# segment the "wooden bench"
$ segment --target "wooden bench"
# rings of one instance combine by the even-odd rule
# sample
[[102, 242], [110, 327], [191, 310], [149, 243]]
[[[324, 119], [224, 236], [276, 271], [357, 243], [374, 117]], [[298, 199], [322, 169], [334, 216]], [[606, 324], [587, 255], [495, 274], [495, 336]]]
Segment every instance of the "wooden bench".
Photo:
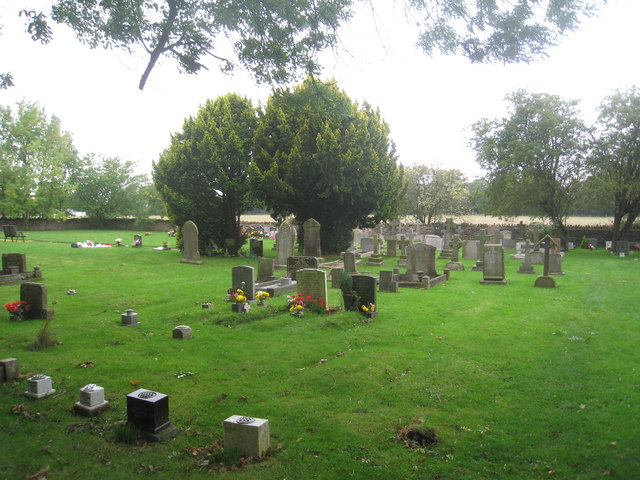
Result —
[[13, 225], [3, 225], [4, 237], [6, 237], [4, 239], [5, 243], [8, 238], [10, 238], [12, 242], [13, 241], [19, 241], [17, 240], [21, 238], [25, 243], [25, 236], [23, 232], [19, 232], [17, 231], [15, 226]]

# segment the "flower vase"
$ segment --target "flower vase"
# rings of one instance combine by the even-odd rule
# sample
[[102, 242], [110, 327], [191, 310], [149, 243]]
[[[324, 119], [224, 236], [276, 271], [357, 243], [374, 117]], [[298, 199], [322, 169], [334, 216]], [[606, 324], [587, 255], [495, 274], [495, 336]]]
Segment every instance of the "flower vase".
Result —
[[375, 317], [378, 315], [378, 311], [369, 311], [367, 312], [363, 311], [361, 312], [366, 318], [370, 319]]
[[241, 303], [236, 303], [232, 304], [232, 312], [237, 313], [248, 313], [249, 311], [249, 304]]
[[258, 306], [266, 306], [267, 304], [265, 299], [260, 299], [258, 304], [260, 305]]

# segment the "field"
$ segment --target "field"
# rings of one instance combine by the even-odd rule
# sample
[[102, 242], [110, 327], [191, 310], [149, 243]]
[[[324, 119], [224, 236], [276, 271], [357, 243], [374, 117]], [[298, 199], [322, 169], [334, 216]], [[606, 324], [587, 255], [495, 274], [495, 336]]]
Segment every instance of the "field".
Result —
[[[49, 328], [60, 344], [40, 351], [29, 349], [45, 322], [38, 320], [11, 323], [7, 312], [0, 313], [0, 358], [18, 357], [22, 372], [20, 381], [0, 384], [0, 479], [160, 478], [301, 479], [563, 479], [638, 478], [640, 474], [640, 401], [638, 301], [639, 253], [622, 259], [603, 250], [567, 252], [556, 290], [533, 288], [535, 276], [516, 274], [520, 262], [506, 260], [508, 285], [482, 285], [469, 260], [463, 272], [451, 272], [451, 280], [430, 290], [404, 289], [398, 294], [378, 293], [378, 316], [368, 322], [357, 313], [288, 315], [284, 298], [271, 299], [267, 307], [253, 306], [249, 314], [233, 314], [225, 298], [234, 265], [257, 265], [257, 258], [205, 257], [203, 265], [180, 264], [181, 252], [150, 249], [172, 239], [158, 232], [143, 239], [145, 248], [71, 249], [71, 241], [113, 242], [118, 236], [130, 244], [136, 231], [30, 231], [27, 243], [0, 242], [0, 252], [26, 252], [28, 267], [41, 266], [55, 316]], [[170, 419], [181, 433], [160, 443], [146, 443], [126, 429], [126, 394], [142, 387], [170, 396]], [[272, 455], [256, 463], [241, 461], [221, 449], [223, 419], [235, 414], [270, 419]], [[91, 382], [104, 387], [111, 409], [92, 420], [70, 413], [82, 387]], [[25, 398], [26, 379], [37, 372], [52, 376], [56, 393], [39, 401]], [[411, 446], [403, 435], [412, 424], [432, 428], [438, 436], [437, 445]], [[141, 326], [122, 327], [119, 314], [129, 307], [137, 311]], [[19, 285], [0, 286], [1, 304], [19, 299]], [[194, 339], [173, 340], [172, 329], [181, 323], [193, 327]], [[339, 290], [330, 289], [328, 305], [340, 307]], [[391, 269], [397, 259], [386, 256], [384, 269]], [[381, 268], [362, 265], [358, 269], [375, 273]], [[268, 240], [264, 253], [275, 255]], [[214, 303], [211, 309], [201, 308], [205, 301]], [[439, 272], [446, 261], [438, 260]]]

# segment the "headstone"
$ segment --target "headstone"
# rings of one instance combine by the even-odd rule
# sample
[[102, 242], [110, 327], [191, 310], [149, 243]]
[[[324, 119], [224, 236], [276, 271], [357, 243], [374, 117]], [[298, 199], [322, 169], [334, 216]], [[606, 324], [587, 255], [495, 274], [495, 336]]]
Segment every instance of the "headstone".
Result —
[[287, 274], [292, 280], [296, 280], [296, 271], [306, 268], [312, 268], [317, 269], [319, 266], [318, 257], [300, 256], [291, 256], [293, 257], [288, 257], [286, 271], [287, 269]]
[[258, 459], [267, 454], [270, 447], [269, 420], [257, 418], [234, 415], [224, 420], [224, 451], [238, 456], [251, 457]]
[[617, 240], [616, 245], [615, 252], [613, 253], [629, 255], [630, 250], [630, 242], [627, 240]]
[[165, 394], [145, 389], [139, 389], [126, 395], [127, 403], [127, 416], [128, 422], [139, 427], [143, 433], [155, 435], [167, 429], [174, 430], [169, 419], [169, 397]]
[[386, 255], [394, 257], [397, 256], [397, 241], [394, 237], [393, 239], [388, 239], [387, 242], [387, 248]]
[[237, 266], [232, 268], [232, 288], [237, 289], [242, 289], [246, 298], [250, 302], [255, 300], [255, 269], [251, 266], [241, 265], [243, 266]]
[[295, 235], [296, 237], [295, 229], [286, 221], [280, 225], [276, 234], [276, 242], [277, 248], [276, 253], [275, 268], [282, 269], [286, 268], [288, 258], [294, 255]]
[[74, 404], [74, 413], [90, 417], [92, 417], [100, 414], [109, 408], [109, 402], [105, 400], [104, 388], [95, 384], [88, 384], [80, 389], [80, 401]]
[[268, 281], [274, 279], [274, 259], [270, 258], [260, 257], [259, 259], [257, 281], [262, 282]]
[[544, 271], [542, 276], [538, 276], [535, 281], [534, 286], [544, 288], [556, 288], [556, 283], [554, 278], [550, 276], [550, 271], [549, 267], [550, 263], [550, 251], [555, 245], [555, 240], [548, 235], [547, 235], [540, 240], [539, 240], [537, 244], [538, 248], [542, 247], [544, 250]]
[[142, 247], [142, 236], [138, 234], [134, 235], [133, 247]]
[[54, 310], [48, 308], [47, 285], [36, 283], [22, 283], [20, 287], [20, 300], [25, 302], [29, 305], [30, 309], [26, 314], [26, 318], [31, 319], [51, 319], [54, 315]]
[[369, 237], [362, 237], [360, 241], [360, 246], [363, 253], [365, 253], [372, 252], [374, 248], [373, 243], [373, 238]]
[[321, 257], [320, 227], [320, 223], [311, 217], [303, 223], [304, 239], [304, 256]]
[[528, 239], [524, 243], [524, 260], [519, 269], [516, 273], [527, 274], [532, 274], [536, 273], [531, 264], [530, 258], [531, 250], [531, 245]]
[[450, 259], [451, 252], [450, 249], [450, 243], [453, 236], [454, 224], [452, 218], [447, 218], [445, 224], [445, 231], [443, 237], [443, 248], [440, 254], [439, 259]]
[[436, 250], [433, 246], [420, 243], [416, 243], [407, 248], [407, 274], [418, 275], [418, 279], [423, 276], [434, 277], [438, 275], [436, 271], [435, 258]]
[[139, 326], [140, 322], [138, 320], [138, 314], [132, 309], [128, 309], [123, 313], [121, 315], [121, 324], [124, 326]]
[[394, 279], [394, 275], [393, 271], [379, 271], [379, 291], [383, 292], [398, 293], [398, 282]]
[[549, 257], [549, 275], [564, 275], [564, 272], [562, 270], [562, 264], [563, 254], [556, 252], [550, 252]]
[[20, 374], [20, 368], [18, 359], [14, 358], [8, 358], [0, 360], [0, 383], [17, 380]]
[[302, 295], [307, 303], [309, 296], [311, 303], [316, 303], [321, 302], [326, 305], [328, 295], [326, 274], [324, 270], [310, 268], [306, 268], [301, 270], [298, 270], [296, 278], [297, 284], [297, 293]]
[[198, 241], [199, 243], [198, 236], [199, 236], [198, 229], [194, 222], [190, 221], [186, 221], [181, 229], [183, 241], [183, 258], [181, 259], [181, 263], [196, 264], [200, 264], [204, 263], [200, 259], [200, 255]]
[[177, 325], [172, 331], [172, 337], [175, 339], [191, 339], [193, 335], [192, 330], [192, 328], [186, 325]]
[[486, 244], [490, 237], [487, 234], [486, 229], [481, 229], [477, 239], [479, 243], [478, 250], [478, 255], [476, 263], [472, 269], [474, 271], [483, 271], [484, 265], [484, 254], [485, 250], [484, 248]]
[[375, 265], [380, 266], [384, 264], [383, 258], [381, 254], [381, 247], [384, 242], [381, 238], [379, 234], [375, 234], [373, 238], [373, 251], [372, 255], [368, 258], [367, 265]]
[[376, 284], [377, 282], [375, 277], [367, 275], [352, 275], [353, 283], [353, 289], [359, 297], [359, 302], [358, 309], [363, 305], [368, 306], [372, 304], [377, 306], [377, 295]]
[[332, 268], [330, 272], [331, 278], [331, 288], [335, 289], [340, 288], [340, 279], [341, 275], [344, 270], [340, 268]]
[[426, 234], [428, 235], [425, 235], [425, 242], [427, 245], [431, 245], [435, 247], [437, 251], [441, 251], [443, 247], [443, 238], [437, 235], [430, 234]]
[[451, 253], [450, 256], [450, 260], [445, 266], [445, 270], [454, 271], [464, 271], [465, 269], [463, 264], [459, 260], [459, 250], [462, 242], [458, 234], [454, 234], [452, 238], [450, 244], [450, 249]]
[[24, 392], [25, 395], [31, 398], [39, 399], [53, 394], [56, 390], [52, 388], [52, 380], [50, 376], [40, 374], [36, 374], [29, 378], [27, 382], [28, 390]]
[[20, 253], [2, 253], [2, 274], [8, 274], [25, 273], [27, 272], [26, 265], [26, 254]]
[[401, 235], [401, 237], [398, 241], [398, 247], [400, 250], [400, 256], [397, 265], [400, 266], [405, 266], [407, 262], [407, 249], [411, 242], [406, 239], [405, 235]]
[[263, 241], [264, 240], [260, 239], [251, 238], [250, 241], [250, 255], [260, 257], [264, 256], [263, 255]]
[[343, 255], [344, 270], [348, 273], [357, 273], [356, 264], [355, 254], [351, 252], [344, 252]]
[[462, 260], [478, 260], [478, 255], [479, 241], [477, 240], [467, 240], [463, 242], [462, 255]]
[[505, 272], [504, 251], [503, 246], [498, 244], [484, 244], [484, 255], [483, 278], [480, 283], [491, 284], [506, 284]]

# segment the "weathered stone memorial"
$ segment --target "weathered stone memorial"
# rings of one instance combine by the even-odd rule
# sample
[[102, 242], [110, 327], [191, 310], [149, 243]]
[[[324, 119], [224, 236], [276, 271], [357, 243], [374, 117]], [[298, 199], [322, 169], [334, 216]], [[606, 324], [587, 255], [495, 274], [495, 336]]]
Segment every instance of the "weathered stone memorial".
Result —
[[240, 456], [260, 458], [268, 453], [270, 446], [269, 421], [267, 419], [263, 419], [245, 416], [234, 415], [224, 420], [223, 426], [224, 430], [224, 447], [225, 453], [234, 453]]
[[310, 218], [303, 223], [304, 239], [304, 256], [321, 257], [321, 251], [320, 230], [321, 226], [319, 222], [312, 218]]
[[186, 221], [181, 230], [183, 241], [183, 258], [181, 259], [181, 263], [196, 264], [198, 265], [203, 263], [200, 258], [199, 245], [199, 234], [198, 229], [194, 222], [190, 221]]
[[[370, 317], [377, 316], [377, 280], [376, 277], [368, 275], [352, 275], [353, 285], [353, 289], [359, 298], [358, 310]], [[367, 308], [374, 306], [376, 310], [367, 312], [362, 310], [363, 305]]]
[[104, 388], [95, 384], [88, 384], [80, 389], [80, 401], [75, 403], [73, 409], [74, 413], [85, 416], [92, 417], [99, 415], [109, 408], [109, 402], [105, 400]]
[[401, 267], [407, 265], [407, 249], [411, 242], [404, 236], [406, 235], [401, 235], [401, 237], [397, 242], [400, 253], [399, 259], [397, 265]]
[[374, 242], [372, 237], [362, 237], [360, 241], [360, 246], [362, 253], [368, 253], [373, 251], [374, 247]]
[[506, 284], [505, 271], [504, 250], [502, 245], [498, 244], [484, 244], [484, 251], [483, 279], [479, 282], [485, 284]]
[[20, 372], [19, 360], [15, 358], [8, 358], [0, 360], [0, 383], [2, 383], [16, 380], [19, 378]]
[[172, 331], [172, 338], [177, 339], [191, 339], [193, 336], [192, 328], [186, 325], [177, 325]]
[[383, 258], [381, 254], [381, 247], [384, 242], [377, 233], [373, 238], [373, 251], [372, 255], [368, 258], [367, 265], [373, 265], [380, 266], [384, 264]]
[[443, 248], [440, 254], [439, 259], [451, 259], [451, 254], [450, 245], [453, 235], [454, 223], [452, 218], [447, 218], [445, 224], [445, 231], [443, 237]]
[[297, 293], [303, 295], [307, 300], [307, 297], [311, 297], [311, 302], [314, 303], [321, 301], [326, 305], [327, 299], [327, 281], [325, 271], [319, 269], [305, 268], [297, 272]]
[[445, 270], [454, 271], [464, 271], [465, 269], [464, 265], [459, 261], [459, 252], [462, 242], [459, 236], [456, 233], [452, 238], [449, 245], [450, 247], [450, 261], [444, 266]]
[[264, 249], [263, 244], [264, 244], [262, 239], [251, 238], [249, 242], [250, 250], [250, 255], [254, 256], [261, 257], [265, 254], [263, 252]]
[[294, 249], [296, 234], [295, 229], [286, 221], [280, 225], [276, 234], [276, 244], [277, 248], [276, 251], [275, 268], [281, 270], [286, 268], [287, 264], [287, 258], [294, 256]]
[[524, 243], [524, 259], [517, 273], [526, 274], [534, 274], [536, 273], [531, 263], [530, 257], [531, 251], [531, 245], [528, 239]]
[[138, 320], [138, 314], [132, 309], [127, 309], [121, 315], [121, 324], [124, 326], [138, 326], [141, 324]]
[[178, 429], [169, 422], [169, 397], [161, 393], [145, 389], [139, 389], [126, 395], [127, 407], [127, 416], [128, 422], [139, 427], [144, 435], [148, 438], [157, 441], [168, 436], [176, 436]]
[[30, 308], [28, 312], [25, 312], [25, 319], [42, 319], [46, 320], [54, 317], [54, 310], [49, 308], [48, 307], [48, 303], [47, 286], [43, 284], [26, 282], [21, 284], [20, 289], [20, 300], [26, 302]]
[[462, 260], [477, 260], [478, 258], [479, 240], [467, 240], [463, 242], [462, 253]]
[[357, 273], [356, 262], [355, 254], [352, 252], [344, 252], [343, 257], [344, 271], [350, 274]]
[[248, 302], [254, 302], [255, 298], [255, 269], [251, 266], [241, 265], [243, 266], [237, 266], [232, 268], [232, 289], [242, 289]]
[[428, 234], [424, 236], [425, 242], [428, 245], [435, 246], [436, 250], [441, 251], [443, 247], [443, 238], [437, 235], [429, 234]]
[[260, 257], [259, 260], [258, 267], [257, 282], [263, 282], [275, 280], [274, 273], [274, 259], [264, 257]]
[[549, 275], [565, 275], [562, 268], [563, 253], [555, 252], [550, 251], [549, 256]]
[[294, 256], [292, 257], [288, 257], [286, 271], [287, 269], [287, 275], [293, 280], [297, 280], [296, 271], [306, 268], [319, 268], [318, 258], [313, 256]]
[[379, 271], [379, 291], [381, 292], [398, 293], [398, 282], [394, 279], [394, 275], [393, 271]]
[[548, 235], [546, 235], [535, 245], [538, 247], [542, 247], [544, 250], [544, 270], [543, 275], [537, 277], [534, 284], [535, 287], [546, 288], [556, 288], [556, 283], [554, 278], [549, 275], [550, 249], [555, 245], [555, 241]]
[[342, 273], [345, 270], [341, 268], [332, 268], [330, 272], [331, 282], [331, 288], [336, 289], [340, 288], [340, 280]]
[[476, 239], [479, 241], [478, 248], [478, 255], [476, 263], [472, 268], [473, 271], [483, 271], [484, 263], [484, 248], [486, 244], [490, 237], [487, 234], [486, 229], [481, 229], [479, 234]]
[[397, 256], [397, 240], [394, 238], [392, 238], [387, 240], [386, 255], [394, 257]]
[[39, 399], [53, 394], [56, 390], [52, 388], [52, 381], [51, 377], [46, 375], [41, 374], [37, 374], [30, 377], [27, 381], [27, 391], [24, 392], [25, 396], [36, 399]]

